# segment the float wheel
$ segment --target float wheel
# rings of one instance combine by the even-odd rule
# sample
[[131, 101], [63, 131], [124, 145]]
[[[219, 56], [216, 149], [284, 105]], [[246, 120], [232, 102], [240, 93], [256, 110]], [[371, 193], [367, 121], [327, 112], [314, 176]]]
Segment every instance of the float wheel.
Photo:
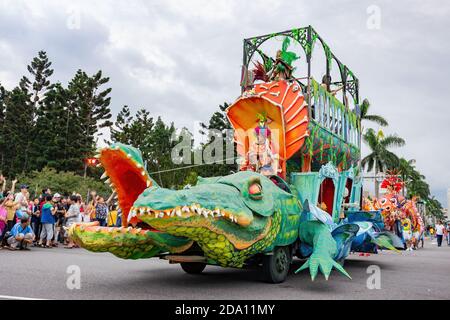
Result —
[[191, 274], [200, 274], [205, 269], [206, 265], [205, 263], [189, 262], [184, 262], [180, 263], [181, 267], [186, 273]]
[[276, 247], [274, 250], [272, 255], [265, 255], [263, 258], [263, 264], [262, 262], [264, 282], [272, 283], [281, 283], [285, 281], [287, 277], [290, 268], [291, 260], [291, 256], [290, 252], [289, 247], [286, 246], [282, 247]]

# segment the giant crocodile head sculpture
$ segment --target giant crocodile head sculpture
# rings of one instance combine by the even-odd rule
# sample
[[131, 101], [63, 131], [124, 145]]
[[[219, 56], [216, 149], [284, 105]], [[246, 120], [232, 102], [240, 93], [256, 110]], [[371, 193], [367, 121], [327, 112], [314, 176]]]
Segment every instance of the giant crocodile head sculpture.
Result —
[[[188, 189], [176, 191], [159, 187], [150, 177], [145, 169], [140, 151], [132, 147], [121, 144], [115, 144], [101, 150], [98, 157], [105, 170], [103, 177], [117, 193], [120, 206], [123, 211], [123, 226], [119, 228], [98, 227], [95, 223], [73, 225], [69, 232], [76, 243], [89, 250], [99, 252], [110, 252], [121, 258], [135, 259], [151, 257], [163, 252], [179, 253], [187, 250], [195, 243], [200, 247], [208, 261], [223, 266], [241, 267], [249, 256], [271, 249], [276, 242], [288, 241], [298, 236], [298, 203], [296, 197], [282, 190], [266, 177], [252, 172], [240, 172], [226, 177], [200, 178], [197, 185]], [[284, 233], [279, 233], [283, 214], [290, 217], [283, 229]]]

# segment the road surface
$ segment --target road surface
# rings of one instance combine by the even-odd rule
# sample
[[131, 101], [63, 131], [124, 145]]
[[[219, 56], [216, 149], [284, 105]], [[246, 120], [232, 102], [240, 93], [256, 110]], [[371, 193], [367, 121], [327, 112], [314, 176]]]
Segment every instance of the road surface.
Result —
[[[208, 266], [202, 275], [189, 275], [184, 273], [178, 265], [157, 259], [131, 261], [118, 259], [108, 253], [91, 253], [82, 249], [69, 250], [61, 248], [50, 249], [34, 248], [30, 251], [18, 251], [0, 250], [0, 299], [25, 298], [54, 299], [222, 299], [385, 299], [450, 299], [450, 248], [446, 244], [439, 248], [434, 243], [427, 241], [424, 249], [398, 254], [391, 252], [384, 252], [364, 258], [353, 253], [346, 262], [345, 267], [353, 279], [348, 279], [333, 270], [328, 282], [321, 276], [312, 283], [307, 270], [295, 275], [293, 271], [301, 265], [301, 261], [296, 261], [286, 282], [281, 284], [268, 284], [260, 281], [260, 273], [256, 270], [240, 270]], [[368, 267], [376, 264], [380, 269], [380, 289], [368, 289], [367, 282], [372, 273], [367, 273]], [[74, 269], [80, 271], [80, 289], [68, 289], [67, 282]], [[77, 284], [71, 277], [68, 282], [72, 287]], [[372, 285], [377, 282], [369, 281]], [[74, 265], [78, 267], [70, 269]]]

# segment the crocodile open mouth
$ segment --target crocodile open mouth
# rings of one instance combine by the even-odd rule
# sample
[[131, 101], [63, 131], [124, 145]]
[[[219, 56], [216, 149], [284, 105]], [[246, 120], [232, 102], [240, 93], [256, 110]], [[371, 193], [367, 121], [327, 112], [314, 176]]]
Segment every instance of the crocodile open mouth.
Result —
[[116, 144], [109, 147], [100, 149], [99, 154], [96, 156], [99, 160], [105, 171], [101, 178], [106, 179], [105, 183], [109, 184], [112, 189], [116, 191], [120, 207], [122, 211], [122, 226], [127, 227], [129, 224], [135, 226], [139, 224], [139, 220], [135, 217], [128, 219], [128, 215], [131, 207], [140, 194], [147, 188], [153, 185], [154, 183], [143, 166], [142, 156], [133, 150], [128, 150], [124, 147]]
[[178, 206], [170, 209], [160, 210], [155, 210], [149, 207], [131, 207], [128, 219], [133, 217], [144, 218], [167, 219], [176, 217], [182, 219], [186, 219], [194, 217], [202, 217], [206, 219], [225, 219], [231, 222], [245, 227], [251, 222], [248, 218], [241, 216], [234, 215], [230, 212], [223, 209], [217, 208], [213, 210], [201, 207], [199, 204], [190, 204], [192, 205]]

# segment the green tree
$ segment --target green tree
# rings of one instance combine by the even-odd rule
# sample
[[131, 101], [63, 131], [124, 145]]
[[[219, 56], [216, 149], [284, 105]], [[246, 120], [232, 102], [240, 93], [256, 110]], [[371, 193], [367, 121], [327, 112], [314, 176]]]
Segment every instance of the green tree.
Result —
[[[363, 136], [363, 141], [367, 144], [370, 149], [370, 153], [362, 159], [361, 164], [363, 168], [367, 168], [367, 172], [374, 170], [376, 177], [379, 172], [384, 172], [386, 168], [395, 167], [398, 163], [398, 157], [392, 152], [387, 149], [391, 148], [404, 146], [405, 142], [402, 138], [392, 135], [385, 136], [380, 129], [377, 134], [373, 129], [368, 129]], [[376, 197], [379, 198], [379, 183], [377, 179], [375, 179], [375, 189]]]
[[437, 219], [442, 221], [446, 219], [444, 217], [442, 204], [433, 196], [425, 200], [426, 208], [428, 215], [434, 216]]
[[200, 133], [207, 137], [207, 143], [202, 145], [203, 151], [207, 145], [211, 143], [216, 139], [222, 139], [223, 143], [223, 152], [222, 156], [223, 162], [204, 165], [198, 169], [198, 174], [204, 177], [223, 175], [228, 175], [231, 171], [235, 171], [237, 168], [236, 164], [227, 164], [226, 161], [231, 156], [227, 156], [226, 151], [227, 145], [233, 145], [233, 152], [232, 157], [235, 159], [237, 155], [236, 148], [236, 144], [234, 143], [232, 135], [227, 135], [227, 131], [233, 129], [226, 115], [226, 109], [230, 106], [226, 101], [223, 105], [219, 105], [219, 111], [214, 112], [209, 121], [208, 124], [202, 123]]
[[148, 153], [149, 147], [147, 146], [154, 126], [153, 119], [150, 115], [150, 113], [143, 108], [137, 111], [136, 116], [131, 115], [130, 110], [128, 106], [124, 106], [117, 116], [116, 120], [111, 128], [111, 140], [114, 142], [119, 142], [124, 143], [145, 151], [144, 158], [148, 158], [150, 156]]
[[142, 108], [134, 115], [132, 115], [128, 106], [124, 106], [117, 116], [113, 126], [111, 128], [111, 138], [112, 142], [119, 142], [131, 145], [141, 150], [148, 171], [161, 186], [172, 188], [179, 188], [183, 186], [183, 182], [186, 176], [189, 172], [180, 165], [173, 162], [171, 157], [173, 148], [180, 142], [183, 131], [177, 136], [174, 124], [167, 125], [159, 116], [155, 123], [149, 112]]
[[407, 183], [408, 197], [411, 198], [415, 196], [420, 198], [421, 199], [427, 199], [430, 195], [430, 188], [427, 182], [424, 180], [420, 178], [414, 178]]
[[162, 171], [175, 169], [175, 165], [172, 161], [171, 156], [171, 152], [177, 141], [172, 141], [172, 137], [176, 130], [173, 123], [167, 126], [159, 116], [154, 125], [153, 129], [147, 139], [145, 148], [142, 150], [144, 154], [148, 156], [147, 168], [150, 173], [157, 172], [157, 176], [155, 178], [161, 186], [171, 187], [173, 188], [177, 185], [174, 180], [175, 171], [162, 173], [160, 172]]
[[411, 178], [411, 176], [415, 170], [414, 166], [415, 162], [415, 159], [407, 160], [403, 158], [400, 158], [396, 170], [401, 177], [404, 184], [402, 191], [403, 196], [405, 196], [405, 186], [407, 185]]
[[50, 85], [49, 77], [53, 74], [54, 70], [50, 68], [52, 64], [44, 51], [39, 51], [37, 56], [33, 58], [31, 62], [27, 67], [27, 69], [32, 78], [31, 82], [25, 75], [20, 82], [20, 86], [27, 94], [30, 100], [27, 102], [28, 108], [28, 112], [31, 119], [29, 124], [27, 124], [29, 132], [28, 138], [22, 151], [24, 154], [25, 158], [22, 171], [25, 171], [29, 168], [35, 168], [36, 164], [32, 160], [37, 155], [32, 155], [33, 147], [40, 142], [40, 138], [35, 126], [37, 119], [36, 119], [38, 110], [42, 102], [43, 97]]
[[99, 194], [107, 197], [113, 192], [108, 186], [97, 179], [94, 179], [89, 177], [85, 178], [73, 172], [61, 171], [46, 167], [39, 171], [33, 171], [19, 175], [18, 178], [19, 183], [24, 183], [30, 185], [30, 192], [31, 196], [38, 196], [43, 188], [49, 188], [54, 192], [66, 195], [70, 195], [74, 193], [80, 193], [83, 197], [85, 199], [89, 191], [94, 190]]
[[36, 169], [40, 170], [46, 166], [54, 168], [58, 170], [67, 170], [65, 158], [65, 150], [67, 139], [68, 129], [66, 125], [68, 95], [67, 91], [60, 83], [56, 83], [49, 88], [43, 99], [40, 107], [37, 112], [37, 117], [35, 130], [38, 134], [39, 138], [33, 146], [33, 154]]
[[4, 155], [5, 153], [5, 149], [7, 145], [7, 141], [5, 140], [4, 133], [5, 116], [6, 108], [6, 104], [5, 99], [6, 101], [7, 90], [0, 84], [0, 171], [4, 170], [3, 169], [5, 159]]
[[361, 109], [361, 120], [371, 121], [372, 122], [376, 123], [381, 126], [388, 126], [388, 123], [386, 119], [381, 116], [377, 115], [369, 114], [370, 104], [370, 103], [368, 99], [364, 99], [360, 107]]
[[4, 142], [8, 145], [3, 150], [3, 169], [6, 175], [13, 177], [17, 174], [24, 171], [27, 158], [26, 153], [30, 136], [33, 129], [33, 124], [32, 115], [29, 109], [29, 97], [28, 92], [20, 87], [16, 87], [4, 97], [4, 102], [6, 106], [4, 113], [3, 136]]
[[[68, 143], [75, 143], [80, 156], [77, 164], [82, 168], [82, 159], [93, 156], [96, 146], [96, 138], [101, 135], [100, 129], [110, 127], [112, 124], [110, 120], [111, 116], [111, 111], [109, 107], [111, 99], [109, 96], [111, 88], [102, 89], [107, 84], [110, 78], [102, 77], [102, 72], [100, 71], [90, 77], [83, 70], [78, 70], [76, 74], [69, 84], [68, 88], [70, 97], [70, 105], [69, 109], [71, 118], [67, 120], [70, 123], [76, 121], [79, 125], [81, 130], [74, 135], [70, 136]], [[86, 174], [87, 167], [85, 165], [84, 170], [84, 174]]]

